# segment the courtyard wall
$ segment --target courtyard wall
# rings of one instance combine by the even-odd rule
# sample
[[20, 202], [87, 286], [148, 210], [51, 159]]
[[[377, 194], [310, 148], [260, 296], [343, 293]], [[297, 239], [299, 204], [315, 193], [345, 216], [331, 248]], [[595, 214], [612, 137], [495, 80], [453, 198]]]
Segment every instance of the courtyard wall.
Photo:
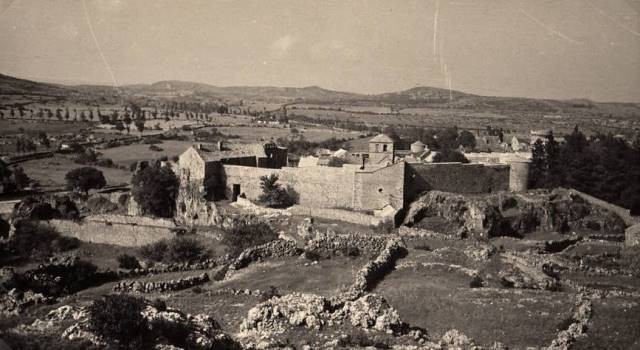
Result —
[[412, 163], [407, 165], [407, 170], [405, 174], [405, 198], [410, 201], [424, 191], [435, 190], [446, 192], [474, 194], [472, 193], [486, 193], [509, 190], [510, 178], [510, 165], [490, 165], [474, 164], [452, 163]]

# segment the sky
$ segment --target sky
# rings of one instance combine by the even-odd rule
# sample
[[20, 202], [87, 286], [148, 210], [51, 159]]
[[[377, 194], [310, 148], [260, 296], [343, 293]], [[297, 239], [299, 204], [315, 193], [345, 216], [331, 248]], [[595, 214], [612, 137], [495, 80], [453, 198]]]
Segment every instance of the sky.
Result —
[[83, 83], [117, 85], [173, 80], [195, 81], [220, 86], [317, 86], [337, 90], [371, 94], [403, 90], [418, 86], [434, 86], [484, 95], [565, 99], [586, 98], [598, 101], [640, 102], [640, 0], [297, 0], [0, 0], [0, 73], [35, 80], [74, 84]]

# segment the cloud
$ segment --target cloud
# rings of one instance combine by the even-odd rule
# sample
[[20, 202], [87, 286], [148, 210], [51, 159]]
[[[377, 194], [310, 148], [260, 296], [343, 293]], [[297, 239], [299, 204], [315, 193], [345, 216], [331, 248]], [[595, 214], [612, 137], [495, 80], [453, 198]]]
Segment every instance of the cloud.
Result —
[[295, 38], [290, 35], [285, 35], [272, 43], [270, 47], [273, 57], [281, 59], [287, 57], [289, 54], [291, 49], [295, 42]]

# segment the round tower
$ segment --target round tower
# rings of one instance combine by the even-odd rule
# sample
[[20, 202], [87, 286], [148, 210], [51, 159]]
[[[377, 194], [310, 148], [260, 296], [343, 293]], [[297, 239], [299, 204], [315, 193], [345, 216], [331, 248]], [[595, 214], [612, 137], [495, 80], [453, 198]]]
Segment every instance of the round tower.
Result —
[[421, 153], [425, 151], [425, 149], [426, 145], [420, 141], [418, 140], [410, 145], [410, 149], [412, 153]]
[[509, 186], [510, 191], [517, 192], [524, 191], [528, 190], [529, 175], [530, 161], [527, 159], [520, 159], [516, 160], [509, 160], [510, 169], [510, 173]]

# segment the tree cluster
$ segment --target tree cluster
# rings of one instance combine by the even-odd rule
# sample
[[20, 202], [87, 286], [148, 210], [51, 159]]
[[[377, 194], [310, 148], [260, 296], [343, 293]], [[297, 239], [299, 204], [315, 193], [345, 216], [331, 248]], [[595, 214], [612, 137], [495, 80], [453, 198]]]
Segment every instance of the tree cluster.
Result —
[[636, 215], [640, 213], [640, 143], [638, 139], [632, 144], [610, 134], [606, 135], [599, 134], [587, 139], [583, 133], [576, 127], [572, 134], [565, 136], [566, 143], [560, 145], [552, 136], [545, 142], [539, 140], [533, 145], [530, 175], [530, 186], [536, 188], [549, 188], [562, 187], [573, 188], [609, 202], [631, 209]]

